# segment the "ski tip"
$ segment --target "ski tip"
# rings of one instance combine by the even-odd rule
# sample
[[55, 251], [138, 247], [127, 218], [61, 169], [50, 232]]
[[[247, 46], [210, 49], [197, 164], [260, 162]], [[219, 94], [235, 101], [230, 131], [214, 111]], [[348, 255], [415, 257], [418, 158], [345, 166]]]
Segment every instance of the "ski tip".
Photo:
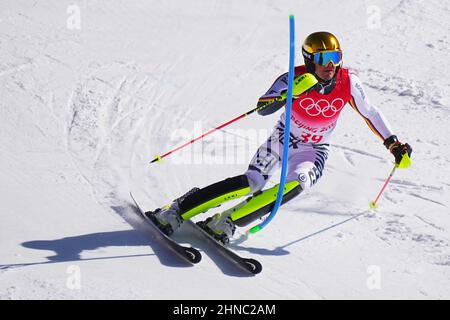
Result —
[[262, 266], [260, 262], [254, 259], [247, 258], [249, 259], [244, 259], [246, 266], [247, 270], [251, 272], [251, 273], [255, 275], [260, 273], [262, 270]]
[[191, 247], [186, 247], [188, 248], [185, 248], [186, 255], [191, 263], [195, 264], [199, 263], [202, 259], [202, 255], [201, 254], [198, 250]]

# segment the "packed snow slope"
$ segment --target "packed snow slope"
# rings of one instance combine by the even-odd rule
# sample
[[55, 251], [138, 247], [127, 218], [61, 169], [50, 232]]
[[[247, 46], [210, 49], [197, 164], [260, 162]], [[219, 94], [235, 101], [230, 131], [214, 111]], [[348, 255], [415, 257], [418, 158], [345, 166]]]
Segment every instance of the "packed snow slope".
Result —
[[[435, 299], [450, 298], [450, 216], [449, 79], [446, 65], [449, 55], [449, 1], [376, 0], [372, 1], [268, 1], [246, 0], [224, 1], [193, 0], [141, 1], [135, 0], [63, 1], [1, 0], [0, 11], [0, 299], [61, 299], [84, 298], [107, 299], [271, 299], [394, 298]], [[326, 30], [335, 33], [342, 43], [345, 65], [358, 73], [372, 102], [380, 108], [401, 140], [409, 142], [414, 149], [412, 168], [397, 171], [374, 213], [368, 210], [368, 202], [374, 198], [392, 168], [393, 158], [364, 122], [348, 105], [338, 124], [325, 174], [315, 187], [281, 208], [275, 220], [263, 231], [246, 239], [245, 228], [239, 229], [231, 246], [239, 254], [261, 260], [264, 270], [259, 276], [249, 277], [230, 265], [186, 226], [176, 238], [200, 248], [204, 257], [200, 264], [190, 268], [163, 247], [136, 216], [129, 197], [130, 189], [147, 210], [161, 206], [195, 186], [204, 186], [227, 177], [243, 173], [258, 144], [266, 138], [280, 113], [265, 117], [253, 115], [230, 126], [191, 149], [185, 162], [174, 156], [151, 166], [148, 161], [203, 132], [253, 108], [257, 99], [288, 66], [288, 14], [295, 14], [297, 35], [297, 64], [303, 63], [300, 53], [301, 40], [312, 31]]]

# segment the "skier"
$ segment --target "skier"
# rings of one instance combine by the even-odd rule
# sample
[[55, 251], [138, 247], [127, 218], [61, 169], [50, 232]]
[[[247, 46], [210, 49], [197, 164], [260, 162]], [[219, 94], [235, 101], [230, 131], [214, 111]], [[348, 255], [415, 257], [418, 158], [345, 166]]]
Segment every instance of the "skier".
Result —
[[[271, 135], [258, 149], [244, 174], [228, 178], [200, 189], [194, 188], [165, 207], [145, 214], [169, 236], [186, 220], [230, 200], [249, 195], [249, 198], [232, 208], [198, 223], [204, 229], [222, 243], [227, 244], [234, 233], [237, 226], [243, 226], [271, 212], [277, 196], [279, 185], [263, 190], [268, 180], [280, 166], [283, 156], [283, 143], [289, 143], [288, 168], [282, 203], [283, 204], [297, 196], [304, 190], [314, 185], [322, 175], [329, 151], [330, 140], [340, 114], [347, 102], [363, 118], [371, 130], [382, 140], [384, 145], [395, 156], [395, 162], [399, 164], [404, 154], [411, 155], [412, 149], [407, 143], [401, 143], [393, 133], [387, 121], [378, 109], [371, 104], [358, 77], [342, 66], [342, 51], [337, 38], [329, 32], [316, 32], [309, 35], [301, 46], [305, 64], [295, 67], [293, 92], [296, 93], [295, 80], [304, 73], [311, 73], [317, 78], [318, 84], [306, 92], [293, 98], [291, 122], [291, 132], [289, 142], [284, 142], [285, 114], [282, 114]], [[271, 87], [258, 101], [258, 113], [263, 116], [271, 114], [285, 106], [288, 74], [286, 73], [277, 78]]]

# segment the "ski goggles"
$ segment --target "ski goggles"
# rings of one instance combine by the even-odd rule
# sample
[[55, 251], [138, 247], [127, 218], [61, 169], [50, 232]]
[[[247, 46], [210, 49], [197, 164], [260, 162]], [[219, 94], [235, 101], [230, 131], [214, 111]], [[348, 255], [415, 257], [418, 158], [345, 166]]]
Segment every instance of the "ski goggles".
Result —
[[313, 54], [313, 60], [314, 64], [317, 64], [323, 66], [327, 66], [330, 62], [335, 66], [340, 64], [342, 60], [342, 53], [343, 52], [334, 50], [332, 51], [323, 51]]

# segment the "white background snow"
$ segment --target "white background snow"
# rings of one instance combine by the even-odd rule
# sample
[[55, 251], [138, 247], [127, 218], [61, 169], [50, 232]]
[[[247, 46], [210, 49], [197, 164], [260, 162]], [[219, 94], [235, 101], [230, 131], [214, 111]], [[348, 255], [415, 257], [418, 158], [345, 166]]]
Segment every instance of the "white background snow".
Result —
[[[0, 0], [0, 299], [114, 299], [370, 299], [439, 299], [450, 298], [450, 223], [449, 78], [448, 73], [450, 4], [446, 1], [379, 0], [367, 1], [265, 1], [247, 0], [223, 1], [193, 0], [137, 1]], [[296, 14], [297, 64], [303, 64], [299, 49], [306, 34], [320, 30], [332, 31], [340, 39], [344, 52], [344, 64], [358, 73], [372, 102], [380, 108], [401, 140], [409, 142], [414, 149], [412, 168], [397, 172], [380, 201], [376, 214], [367, 209], [392, 168], [393, 158], [364, 122], [348, 105], [338, 124], [325, 174], [316, 186], [283, 207], [268, 228], [244, 241], [245, 228], [239, 229], [231, 247], [243, 256], [256, 258], [264, 264], [262, 273], [254, 277], [244, 276], [185, 226], [180, 232], [178, 240], [191, 243], [203, 252], [203, 262], [189, 268], [158, 243], [134, 213], [128, 193], [132, 189], [143, 206], [149, 210], [165, 204], [194, 186], [200, 187], [243, 172], [256, 147], [269, 133], [280, 113], [266, 117], [255, 115], [239, 121], [192, 150], [199, 159], [223, 140], [228, 147], [237, 146], [244, 154], [244, 160], [221, 165], [205, 159], [199, 163], [177, 164], [167, 158], [162, 163], [150, 165], [148, 161], [193, 137], [195, 125], [207, 130], [255, 107], [257, 99], [288, 66], [288, 14]], [[241, 134], [262, 129], [262, 136], [257, 141]], [[359, 213], [361, 217], [339, 224]], [[181, 128], [186, 136], [175, 135]]]

